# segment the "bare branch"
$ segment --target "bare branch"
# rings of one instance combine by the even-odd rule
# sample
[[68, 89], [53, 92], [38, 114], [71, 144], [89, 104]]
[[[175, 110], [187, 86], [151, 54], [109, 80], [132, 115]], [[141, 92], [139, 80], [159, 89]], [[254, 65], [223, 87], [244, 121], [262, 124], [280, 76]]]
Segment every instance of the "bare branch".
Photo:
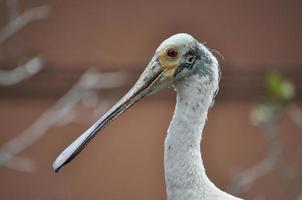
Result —
[[297, 178], [295, 172], [290, 169], [287, 164], [282, 158], [281, 153], [281, 149], [282, 145], [278, 141], [277, 133], [277, 129], [278, 117], [276, 117], [275, 120], [270, 121], [264, 124], [263, 129], [264, 127], [263, 135], [266, 143], [267, 149], [267, 154], [266, 158], [262, 161], [245, 170], [234, 177], [231, 182], [229, 187], [230, 191], [236, 194], [240, 193], [245, 192], [254, 184], [256, 180], [273, 170], [280, 178], [283, 184], [286, 189], [287, 193], [289, 199], [296, 199], [300, 191], [299, 186], [295, 184], [295, 179]]
[[23, 28], [30, 23], [36, 20], [44, 19], [48, 16], [50, 11], [50, 7], [48, 6], [39, 6], [41, 7], [37, 7], [29, 9], [23, 12], [23, 13], [16, 17], [7, 25], [1, 30], [0, 31], [0, 44], [1, 44], [5, 41], [11, 36], [22, 29]]
[[273, 169], [274, 162], [271, 159], [267, 158], [245, 170], [239, 173], [235, 176], [234, 176], [228, 189], [231, 193], [238, 194], [241, 192], [243, 193], [248, 191], [255, 181], [268, 173]]
[[26, 63], [11, 70], [0, 70], [0, 85], [5, 85], [7, 86], [16, 84], [22, 81], [31, 77], [39, 72], [43, 67], [43, 62], [41, 58], [39, 57], [35, 57], [26, 62]]
[[97, 89], [121, 87], [127, 82], [129, 81], [128, 74], [121, 72], [109, 73], [111, 72], [103, 73], [90, 70], [84, 73], [76, 84], [60, 99], [50, 108], [46, 111], [28, 128], [5, 144], [0, 148], [0, 166], [5, 164], [15, 156], [30, 146], [42, 136], [46, 133], [49, 128], [58, 124], [66, 118], [70, 117], [73, 118], [74, 111], [74, 107], [88, 94]]
[[291, 103], [286, 111], [287, 111], [287, 113], [291, 120], [296, 124], [298, 128], [302, 129], [302, 109], [297, 105], [293, 103]]
[[6, 162], [4, 166], [10, 169], [11, 169], [23, 172], [32, 172], [34, 171], [36, 167], [35, 166], [35, 162], [31, 159], [24, 157], [15, 156], [7, 162]]

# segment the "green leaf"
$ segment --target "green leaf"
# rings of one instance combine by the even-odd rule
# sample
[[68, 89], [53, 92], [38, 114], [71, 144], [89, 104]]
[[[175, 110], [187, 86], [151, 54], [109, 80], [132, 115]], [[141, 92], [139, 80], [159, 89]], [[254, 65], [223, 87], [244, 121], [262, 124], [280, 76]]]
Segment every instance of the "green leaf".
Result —
[[295, 89], [294, 85], [290, 82], [286, 80], [284, 80], [280, 73], [272, 71], [267, 74], [266, 81], [266, 86], [269, 94], [272, 99], [279, 101], [288, 101], [294, 98], [295, 94]]

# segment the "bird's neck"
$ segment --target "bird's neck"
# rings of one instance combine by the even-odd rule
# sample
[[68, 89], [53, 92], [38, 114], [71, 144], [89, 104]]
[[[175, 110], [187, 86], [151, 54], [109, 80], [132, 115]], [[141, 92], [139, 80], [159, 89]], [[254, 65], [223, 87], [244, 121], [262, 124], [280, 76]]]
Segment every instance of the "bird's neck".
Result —
[[207, 116], [208, 110], [211, 105], [214, 92], [217, 88], [208, 77], [201, 77], [198, 75], [193, 75], [175, 85], [175, 88], [177, 92], [177, 102], [173, 118], [170, 124], [165, 142], [165, 152], [164, 159], [165, 175], [168, 198], [170, 200], [195, 199], [204, 199], [203, 196], [207, 196], [209, 191], [216, 188], [212, 182], [207, 177], [201, 156], [200, 145], [202, 138], [202, 131], [204, 127]]

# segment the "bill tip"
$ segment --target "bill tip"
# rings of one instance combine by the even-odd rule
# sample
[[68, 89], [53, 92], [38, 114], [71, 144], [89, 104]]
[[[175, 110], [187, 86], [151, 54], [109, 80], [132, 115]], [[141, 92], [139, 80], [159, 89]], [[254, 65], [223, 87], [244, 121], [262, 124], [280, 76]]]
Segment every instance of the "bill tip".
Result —
[[57, 160], [53, 163], [52, 168], [55, 173], [59, 172], [59, 171], [63, 165], [58, 163]]

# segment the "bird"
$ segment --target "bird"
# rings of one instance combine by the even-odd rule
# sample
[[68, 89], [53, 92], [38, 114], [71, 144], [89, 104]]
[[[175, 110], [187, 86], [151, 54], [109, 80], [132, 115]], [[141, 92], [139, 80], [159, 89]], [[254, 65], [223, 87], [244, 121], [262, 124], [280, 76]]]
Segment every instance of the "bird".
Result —
[[111, 122], [118, 116], [144, 97], [155, 93], [167, 88], [173, 88], [176, 92], [176, 104], [174, 113], [168, 129], [164, 144], [164, 171], [166, 186], [167, 200], [239, 200], [240, 198], [231, 195], [219, 189], [207, 176], [203, 162], [200, 148], [202, 139], [203, 131], [207, 118], [208, 110], [212, 107], [214, 100], [219, 88], [220, 76], [220, 67], [217, 59], [207, 47], [192, 36], [186, 33], [179, 33], [171, 36], [160, 44], [146, 68], [131, 89], [110, 109], [59, 155], [53, 164], [53, 171], [58, 172], [61, 167], [68, 163], [79, 154], [94, 136]]

